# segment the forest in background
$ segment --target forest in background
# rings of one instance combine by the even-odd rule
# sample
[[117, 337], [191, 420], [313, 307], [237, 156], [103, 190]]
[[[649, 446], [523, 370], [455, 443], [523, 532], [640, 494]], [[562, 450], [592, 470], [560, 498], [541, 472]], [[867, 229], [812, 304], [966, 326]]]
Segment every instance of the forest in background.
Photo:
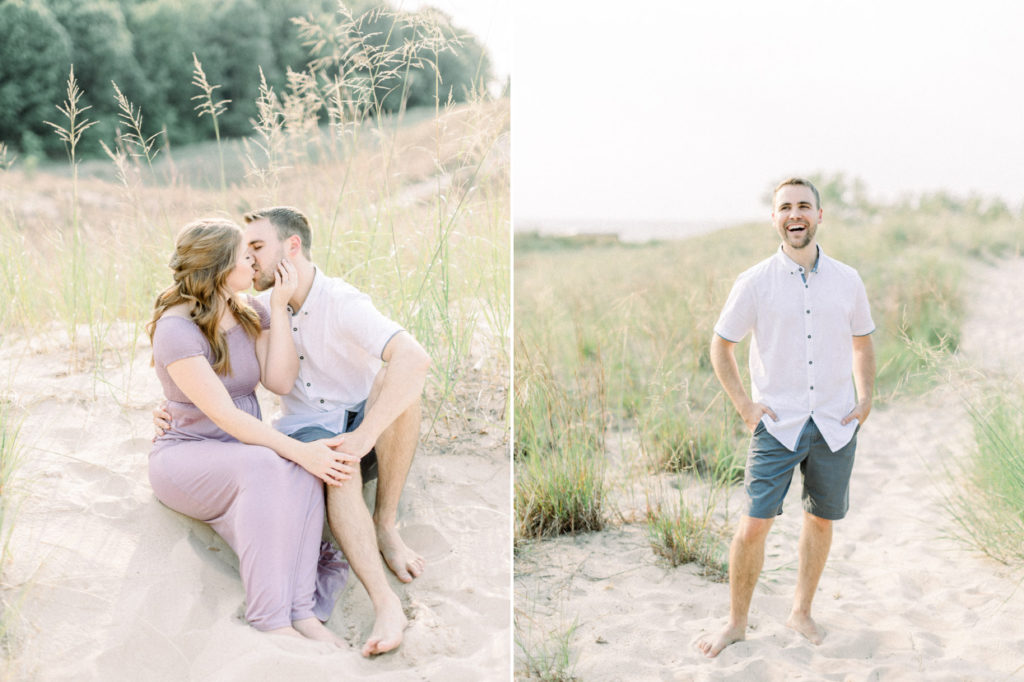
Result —
[[[80, 103], [95, 126], [82, 141], [81, 155], [101, 155], [100, 140], [114, 146], [118, 125], [118, 93], [145, 110], [144, 135], [163, 135], [165, 144], [179, 146], [220, 136], [235, 137], [251, 134], [263, 82], [276, 92], [313, 87], [313, 83], [345, 82], [344, 104], [356, 115], [391, 113], [410, 107], [434, 104], [436, 92], [442, 101], [462, 102], [491, 83], [491, 68], [486, 49], [475, 37], [453, 26], [450, 17], [431, 7], [412, 12], [395, 10], [382, 0], [225, 0], [215, 3], [193, 0], [0, 0], [0, 144], [30, 166], [45, 157], [64, 156], [65, 146], [47, 122], [62, 120], [54, 104], [62, 100], [71, 67], [83, 95]], [[216, 131], [208, 118], [195, 115], [205, 102], [194, 103], [196, 59], [214, 91], [212, 100], [222, 103]]]

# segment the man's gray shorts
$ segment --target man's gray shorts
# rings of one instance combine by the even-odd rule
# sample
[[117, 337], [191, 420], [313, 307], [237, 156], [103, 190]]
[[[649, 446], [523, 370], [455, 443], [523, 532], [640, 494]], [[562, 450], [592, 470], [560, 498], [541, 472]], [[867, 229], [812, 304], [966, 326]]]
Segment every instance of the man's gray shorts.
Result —
[[850, 441], [836, 452], [832, 452], [812, 419], [808, 419], [800, 435], [795, 451], [790, 451], [768, 432], [763, 422], [758, 424], [752, 437], [745, 475], [745, 486], [749, 501], [748, 515], [755, 518], [769, 519], [781, 514], [783, 501], [789, 489], [794, 469], [799, 465], [803, 478], [802, 503], [806, 511], [823, 519], [834, 520], [842, 519], [848, 510], [849, 484], [856, 446], [856, 431]]
[[[289, 436], [304, 443], [335, 436], [339, 434], [322, 427], [316, 426], [310, 426], [301, 428]], [[377, 457], [374, 448], [360, 459], [360, 469], [363, 483], [376, 479], [378, 475]], [[365, 415], [365, 401], [357, 407], [356, 411], [349, 411], [346, 416], [345, 433], [352, 431], [360, 425]]]

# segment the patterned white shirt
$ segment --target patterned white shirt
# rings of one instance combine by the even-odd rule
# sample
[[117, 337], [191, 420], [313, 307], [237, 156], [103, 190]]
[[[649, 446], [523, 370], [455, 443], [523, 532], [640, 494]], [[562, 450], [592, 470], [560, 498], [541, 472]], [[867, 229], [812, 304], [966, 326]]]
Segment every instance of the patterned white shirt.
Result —
[[782, 250], [741, 274], [736, 281], [714, 330], [726, 341], [738, 342], [753, 331], [749, 360], [753, 400], [771, 408], [779, 418], [776, 422], [766, 415], [761, 418], [768, 432], [791, 451], [795, 450], [799, 436], [807, 420], [812, 417], [831, 450], [835, 452], [850, 441], [857, 427], [856, 419], [844, 426], [840, 421], [857, 405], [852, 377], [852, 337], [869, 335], [875, 330], [864, 285], [856, 270], [827, 256], [819, 245], [817, 262], [811, 273], [807, 273]]
[[[328, 277], [316, 268], [312, 288], [297, 312], [290, 309], [293, 341], [300, 360], [298, 378], [291, 392], [281, 398], [282, 411], [274, 418], [274, 427], [287, 435], [307, 426], [319, 426], [335, 432], [343, 432], [347, 411], [354, 411], [368, 396], [374, 379], [381, 367], [383, 350], [393, 336], [402, 331], [402, 327], [379, 312], [368, 296], [339, 278]], [[270, 290], [257, 297], [269, 307]]]

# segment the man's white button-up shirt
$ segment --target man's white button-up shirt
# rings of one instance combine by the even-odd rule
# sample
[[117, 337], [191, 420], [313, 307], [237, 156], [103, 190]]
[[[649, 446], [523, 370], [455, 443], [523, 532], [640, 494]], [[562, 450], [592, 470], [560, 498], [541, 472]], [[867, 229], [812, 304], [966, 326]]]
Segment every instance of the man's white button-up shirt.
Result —
[[864, 285], [855, 269], [826, 256], [819, 246], [817, 263], [809, 274], [780, 249], [776, 254], [746, 271], [737, 278], [714, 330], [726, 341], [739, 342], [752, 331], [749, 361], [753, 400], [772, 409], [778, 417], [778, 422], [765, 415], [761, 418], [768, 432], [791, 451], [795, 450], [799, 436], [808, 418], [812, 418], [832, 451], [836, 451], [850, 441], [857, 427], [856, 419], [844, 426], [840, 421], [857, 405], [852, 377], [852, 337], [868, 335], [875, 330]]
[[[290, 393], [281, 397], [282, 411], [274, 420], [274, 427], [283, 433], [290, 434], [305, 426], [319, 426], [335, 432], [343, 432], [347, 413], [354, 410], [368, 397], [374, 379], [382, 365], [382, 353], [389, 340], [403, 328], [379, 312], [368, 296], [340, 279], [327, 277], [317, 268], [310, 291], [298, 312], [289, 308], [292, 337], [299, 357], [299, 375]], [[269, 291], [261, 294], [258, 299], [269, 307]]]

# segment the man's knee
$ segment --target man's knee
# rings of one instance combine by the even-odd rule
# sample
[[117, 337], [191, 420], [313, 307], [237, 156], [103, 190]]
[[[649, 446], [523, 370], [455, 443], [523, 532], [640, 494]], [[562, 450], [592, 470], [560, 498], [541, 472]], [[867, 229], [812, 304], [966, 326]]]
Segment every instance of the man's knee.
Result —
[[765, 519], [747, 516], [743, 516], [735, 534], [735, 540], [741, 544], [746, 545], [754, 545], [763, 543], [772, 525], [774, 519]]
[[810, 512], [804, 512], [804, 523], [807, 524], [816, 530], [826, 532], [831, 528], [833, 521], [815, 515]]
[[343, 481], [341, 485], [336, 486], [332, 485], [327, 486], [326, 501], [328, 507], [342, 506], [355, 500], [362, 502], [362, 478], [357, 464], [353, 473], [350, 479]]

